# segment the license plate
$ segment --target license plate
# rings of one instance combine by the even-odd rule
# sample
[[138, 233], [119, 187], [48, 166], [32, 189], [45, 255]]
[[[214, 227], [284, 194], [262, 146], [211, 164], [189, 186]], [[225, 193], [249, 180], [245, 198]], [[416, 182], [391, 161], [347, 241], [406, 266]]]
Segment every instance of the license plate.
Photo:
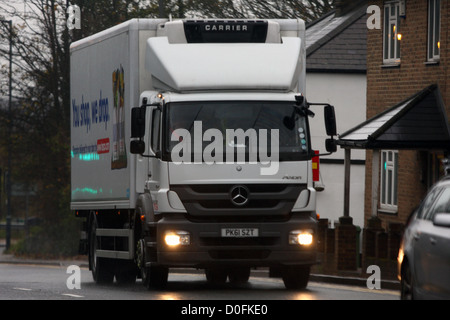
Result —
[[221, 231], [221, 236], [224, 237], [258, 237], [259, 235], [259, 229], [255, 228], [222, 228]]

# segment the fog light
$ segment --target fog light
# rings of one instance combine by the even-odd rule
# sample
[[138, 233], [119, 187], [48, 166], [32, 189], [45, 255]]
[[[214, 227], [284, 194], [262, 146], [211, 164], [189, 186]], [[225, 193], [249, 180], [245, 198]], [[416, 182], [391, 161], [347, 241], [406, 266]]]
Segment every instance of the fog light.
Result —
[[311, 230], [294, 230], [296, 231], [291, 231], [289, 235], [289, 244], [296, 245], [298, 244], [304, 246], [308, 246], [312, 244], [313, 242], [313, 231]]
[[167, 231], [164, 238], [166, 245], [173, 247], [181, 245], [189, 245], [190, 243], [190, 235], [188, 232], [184, 231]]

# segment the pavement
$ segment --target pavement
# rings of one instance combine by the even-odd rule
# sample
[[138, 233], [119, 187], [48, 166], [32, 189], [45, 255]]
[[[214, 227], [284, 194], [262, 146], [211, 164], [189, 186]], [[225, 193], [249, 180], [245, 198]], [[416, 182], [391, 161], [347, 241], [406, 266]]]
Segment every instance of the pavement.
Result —
[[[11, 254], [4, 254], [4, 244], [0, 243], [0, 264], [29, 264], [38, 265], [63, 266], [76, 265], [83, 268], [88, 268], [88, 261], [86, 256], [79, 256], [72, 258], [50, 259], [40, 259], [21, 257], [17, 257]], [[357, 272], [354, 272], [342, 275], [319, 274], [313, 272], [310, 276], [310, 281], [336, 284], [357, 286], [367, 288], [367, 281], [370, 275], [370, 274], [365, 275]], [[381, 279], [381, 289], [400, 290], [400, 281]], [[268, 277], [269, 275], [268, 269], [261, 268], [261, 269], [252, 270], [251, 275], [255, 277]], [[183, 273], [183, 272], [187, 273], [204, 272], [201, 270], [191, 269], [185, 268], [187, 269], [176, 269], [176, 272]]]

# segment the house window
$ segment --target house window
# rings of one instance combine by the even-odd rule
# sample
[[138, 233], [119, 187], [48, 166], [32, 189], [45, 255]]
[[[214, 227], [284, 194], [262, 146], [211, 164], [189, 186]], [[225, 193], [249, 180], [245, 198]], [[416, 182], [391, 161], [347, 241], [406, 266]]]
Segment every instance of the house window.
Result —
[[426, 158], [424, 158], [426, 166], [422, 170], [423, 182], [426, 183], [427, 187], [430, 188], [439, 180], [445, 175], [444, 169], [445, 170], [443, 162], [445, 156], [441, 153], [437, 154], [438, 153], [432, 153], [426, 152], [424, 154]]
[[440, 10], [441, 4], [440, 6], [441, 0], [428, 0], [428, 52], [427, 56], [429, 61], [439, 61], [440, 57], [440, 35], [441, 15]]
[[381, 175], [380, 198], [380, 209], [392, 212], [397, 212], [398, 198], [398, 151], [381, 151]]
[[400, 63], [400, 44], [402, 35], [399, 31], [400, 23], [400, 17], [399, 13], [400, 7], [399, 1], [391, 1], [385, 3], [384, 10], [384, 19], [383, 58], [383, 62], [386, 64], [396, 64]]

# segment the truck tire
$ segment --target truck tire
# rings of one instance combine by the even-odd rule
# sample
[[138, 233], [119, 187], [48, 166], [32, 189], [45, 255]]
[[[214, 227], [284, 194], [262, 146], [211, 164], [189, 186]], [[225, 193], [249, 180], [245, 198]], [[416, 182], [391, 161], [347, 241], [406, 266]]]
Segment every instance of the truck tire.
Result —
[[248, 282], [250, 275], [250, 268], [248, 267], [237, 267], [233, 268], [230, 268], [232, 269], [228, 272], [228, 276], [230, 283], [235, 284], [243, 284]]
[[169, 271], [168, 267], [159, 266], [155, 265], [146, 266], [147, 258], [146, 259], [145, 241], [146, 240], [142, 239], [137, 242], [136, 260], [136, 264], [139, 270], [143, 285], [148, 289], [160, 289], [164, 288], [167, 284], [168, 280], [168, 275]]
[[226, 282], [228, 274], [227, 270], [223, 268], [217, 267], [216, 268], [212, 267], [213, 268], [206, 268], [205, 271], [206, 278], [208, 282], [214, 285], [218, 285], [223, 284]]
[[135, 264], [134, 261], [122, 260], [117, 260], [116, 263], [115, 273], [116, 281], [121, 285], [128, 285], [132, 284], [136, 282], [137, 273], [137, 269]]
[[168, 280], [168, 276], [169, 270], [167, 267], [159, 266], [151, 266], [149, 267], [145, 267], [141, 268], [141, 273], [143, 285], [148, 289], [162, 289], [166, 287]]
[[282, 277], [284, 284], [287, 289], [302, 289], [306, 288], [309, 280], [310, 270], [310, 266], [285, 266], [282, 270]]
[[113, 260], [109, 259], [97, 257], [96, 252], [98, 245], [98, 240], [96, 236], [96, 231], [98, 227], [98, 223], [96, 218], [94, 215], [91, 220], [89, 234], [89, 263], [92, 274], [94, 281], [98, 284], [109, 284], [113, 282], [114, 278], [114, 271]]

